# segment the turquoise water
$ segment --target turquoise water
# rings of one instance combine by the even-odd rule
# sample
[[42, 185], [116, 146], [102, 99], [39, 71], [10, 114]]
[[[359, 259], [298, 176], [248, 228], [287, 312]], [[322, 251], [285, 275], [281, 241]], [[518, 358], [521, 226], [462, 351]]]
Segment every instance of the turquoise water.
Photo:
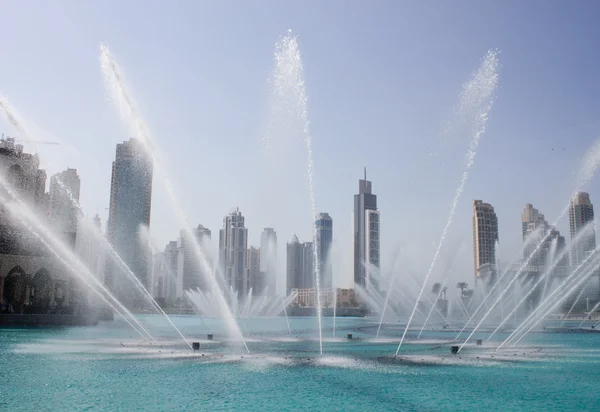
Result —
[[[455, 336], [449, 332], [427, 332], [420, 343], [409, 342], [401, 348], [404, 361], [390, 362], [398, 341], [394, 328], [384, 328], [385, 339], [373, 340], [376, 330], [369, 319], [338, 319], [335, 340], [330, 319], [325, 320], [324, 359], [319, 359], [314, 319], [290, 318], [293, 335], [289, 336], [284, 318], [245, 320], [242, 327], [248, 335], [249, 355], [220, 341], [221, 329], [216, 321], [189, 316], [174, 316], [173, 320], [186, 336], [201, 342], [201, 351], [194, 355], [159, 316], [148, 315], [139, 317], [159, 342], [151, 345], [133, 334], [122, 321], [107, 322], [91, 327], [41, 329], [0, 329], [0, 411], [32, 411], [109, 410], [114, 411], [157, 410], [420, 410], [597, 410], [600, 390], [600, 334], [532, 334], [521, 348], [497, 354], [490, 347], [466, 347], [459, 357], [449, 354], [448, 340]], [[215, 333], [215, 342], [204, 341], [206, 333]], [[343, 338], [348, 332], [359, 338], [349, 341]]]

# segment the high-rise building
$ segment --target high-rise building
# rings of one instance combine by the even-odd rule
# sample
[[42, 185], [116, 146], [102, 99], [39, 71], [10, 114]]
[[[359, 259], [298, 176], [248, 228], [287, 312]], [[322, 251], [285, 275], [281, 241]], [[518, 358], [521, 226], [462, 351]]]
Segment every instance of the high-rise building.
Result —
[[79, 213], [78, 207], [80, 192], [80, 180], [76, 169], [69, 168], [52, 176], [50, 181], [49, 198], [49, 220], [52, 227], [59, 235], [71, 248], [75, 248]]
[[496, 270], [496, 244], [499, 240], [498, 233], [498, 221], [493, 206], [480, 200], [473, 200], [473, 225], [474, 261], [475, 283], [479, 280], [487, 282], [494, 282]]
[[[594, 214], [593, 205], [590, 200], [589, 194], [584, 192], [577, 192], [570, 201], [569, 212], [570, 234], [573, 241], [579, 232], [588, 224], [594, 221]], [[577, 266], [582, 263], [589, 253], [591, 253], [596, 247], [596, 242], [594, 228], [591, 228], [590, 235], [573, 244], [571, 258], [573, 266]]]
[[313, 246], [312, 242], [300, 243], [296, 235], [294, 235], [291, 242], [287, 244], [287, 276], [286, 295], [290, 295], [292, 289], [309, 289], [314, 287]]
[[171, 241], [165, 246], [164, 253], [164, 260], [161, 275], [163, 279], [163, 296], [171, 305], [177, 297], [178, 265], [178, 241]]
[[244, 225], [244, 218], [238, 208], [237, 208], [223, 219], [223, 227], [220, 231], [219, 247], [220, 267], [228, 287], [238, 292], [238, 296], [246, 296], [248, 284], [245, 268], [246, 260], [248, 232]]
[[265, 282], [265, 288], [260, 292], [263, 293], [266, 289], [266, 293], [271, 296], [275, 296], [277, 292], [276, 288], [277, 286], [277, 236], [275, 230], [272, 228], [264, 228], [264, 229], [261, 235], [260, 254], [260, 273]]
[[247, 250], [246, 259], [246, 276], [248, 283], [248, 294], [252, 289], [252, 295], [257, 296], [262, 295], [266, 285], [266, 280], [263, 276], [263, 274], [260, 270], [260, 264], [261, 250], [252, 246]]
[[86, 265], [99, 281], [104, 282], [106, 253], [106, 247], [103, 233], [102, 232], [102, 224], [100, 216], [96, 214], [93, 219], [93, 225], [85, 225], [78, 228], [76, 239], [76, 252], [81, 261]]
[[[153, 167], [151, 159], [146, 155], [140, 142], [133, 138], [117, 145], [115, 161], [113, 161], [110, 199], [109, 218], [107, 228], [108, 239], [123, 260], [135, 275], [143, 284], [147, 284], [150, 251], [147, 240], [140, 236], [141, 227], [150, 225]], [[118, 291], [124, 291], [115, 282], [114, 272], [120, 269], [114, 265], [107, 265], [106, 281], [108, 285]]]
[[332, 288], [333, 281], [332, 274], [332, 260], [331, 255], [333, 239], [333, 223], [332, 219], [328, 213], [320, 213], [315, 221], [316, 229], [317, 259], [319, 265], [320, 283], [320, 288]]
[[371, 182], [366, 179], [366, 167], [365, 172], [364, 179], [359, 180], [359, 193], [354, 196], [354, 210], [353, 223], [354, 245], [354, 282], [364, 287], [379, 290], [379, 286], [370, 275], [368, 269], [371, 265], [377, 268], [380, 268], [380, 247], [379, 243], [380, 235], [380, 225], [379, 212], [377, 209], [377, 196], [372, 193], [371, 186]]
[[[565, 249], [566, 245], [565, 239], [555, 228], [548, 224], [543, 215], [529, 203], [525, 207], [522, 216], [522, 235], [525, 246], [523, 250], [523, 260], [527, 262], [528, 272], [533, 273], [543, 273], [550, 262], [547, 260], [552, 256], [556, 258], [560, 256]], [[568, 255], [565, 253], [560, 260], [555, 266], [564, 271], [569, 263]]]
[[205, 272], [210, 269], [204, 266], [203, 260], [206, 260], [206, 251], [209, 247], [211, 240], [211, 231], [199, 223], [196, 229], [188, 230], [181, 230], [177, 245], [177, 267], [176, 298], [182, 298], [186, 290], [195, 290], [199, 288], [203, 290], [207, 290], [206, 278], [213, 275]]

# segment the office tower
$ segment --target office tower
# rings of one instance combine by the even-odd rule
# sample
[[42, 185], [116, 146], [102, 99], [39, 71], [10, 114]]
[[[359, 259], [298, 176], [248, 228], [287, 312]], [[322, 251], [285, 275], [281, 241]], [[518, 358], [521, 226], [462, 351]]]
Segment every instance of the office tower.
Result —
[[78, 207], [80, 192], [80, 180], [76, 169], [69, 168], [52, 176], [50, 181], [49, 196], [49, 221], [54, 231], [58, 233], [60, 238], [72, 248], [75, 248], [79, 211]]
[[[146, 286], [148, 274], [150, 249], [147, 240], [140, 236], [141, 227], [150, 225], [153, 168], [151, 159], [146, 155], [140, 142], [133, 138], [117, 145], [116, 150], [116, 156], [112, 166], [112, 174], [110, 200], [109, 217], [107, 228], [108, 239], [122, 259], [141, 282]], [[114, 283], [116, 279], [113, 272], [122, 270], [115, 265], [107, 265], [106, 281], [109, 286], [120, 292], [124, 290]]]
[[102, 224], [100, 216], [96, 214], [93, 219], [93, 225], [85, 225], [78, 228], [76, 239], [76, 252], [81, 261], [85, 264], [100, 282], [104, 283], [106, 254], [106, 247], [103, 233], [102, 232]]
[[328, 213], [320, 213], [315, 221], [316, 229], [317, 259], [318, 262], [320, 277], [320, 288], [332, 288], [333, 281], [332, 274], [332, 260], [331, 256], [333, 237], [333, 224], [332, 219]]
[[266, 293], [271, 296], [275, 296], [277, 292], [276, 288], [277, 284], [277, 235], [273, 228], [264, 228], [264, 229], [261, 235], [260, 256], [260, 273], [266, 284], [263, 293], [266, 289]]
[[176, 298], [182, 298], [186, 290], [195, 290], [199, 288], [203, 290], [207, 290], [207, 277], [214, 274], [206, 272], [210, 270], [208, 266], [212, 266], [207, 260], [207, 251], [210, 246], [211, 238], [211, 231], [199, 223], [196, 229], [188, 230], [181, 230], [177, 245], [177, 275]]
[[164, 297], [169, 304], [173, 304], [173, 303], [177, 297], [178, 265], [178, 241], [171, 241], [165, 246], [164, 253], [164, 263], [163, 263], [161, 276], [163, 277]]
[[496, 267], [496, 244], [499, 240], [498, 233], [498, 221], [493, 206], [480, 200], [473, 200], [473, 231], [474, 253], [474, 261], [475, 283], [479, 280], [482, 280], [491, 285], [495, 281]]
[[366, 167], [365, 169], [364, 179], [359, 180], [359, 193], [354, 196], [354, 210], [353, 223], [354, 245], [354, 282], [368, 289], [372, 288], [379, 291], [379, 286], [369, 273], [368, 268], [372, 266], [380, 268], [380, 244], [379, 246], [380, 224], [379, 213], [377, 209], [377, 196], [372, 193], [371, 186], [371, 182], [366, 179]]
[[249, 293], [252, 289], [252, 295], [257, 296], [262, 295], [266, 285], [266, 280], [260, 270], [260, 264], [261, 250], [252, 246], [247, 250], [246, 259], [246, 276], [248, 284], [247, 288]]
[[238, 292], [238, 296], [246, 296], [248, 285], [245, 268], [247, 248], [247, 242], [248, 232], [244, 225], [244, 218], [238, 207], [228, 215], [224, 217], [223, 223], [223, 227], [220, 231], [219, 247], [220, 267], [228, 287]]
[[164, 282], [165, 280], [163, 275], [165, 270], [164, 265], [164, 252], [155, 252], [152, 256], [151, 280], [149, 283], [150, 285], [148, 289], [150, 293], [155, 299], [160, 298], [164, 298]]
[[[543, 215], [529, 203], [525, 207], [522, 216], [522, 234], [524, 243], [523, 258], [527, 265], [529, 273], [543, 273], [548, 265], [552, 263], [547, 260], [552, 256], [557, 259], [562, 253], [566, 245], [566, 241], [555, 228], [548, 224]], [[556, 267], [565, 268], [568, 264], [568, 255], [564, 254], [556, 265]]]
[[[578, 233], [588, 224], [593, 224], [594, 218], [594, 213], [593, 206], [590, 200], [589, 194], [584, 192], [577, 192], [570, 201], [569, 212], [570, 234], [573, 241]], [[596, 247], [596, 242], [594, 228], [591, 228], [590, 234], [573, 245], [572, 250], [572, 265], [576, 267], [583, 262], [587, 255], [593, 251]]]
[[300, 243], [296, 235], [294, 235], [291, 242], [287, 244], [287, 276], [286, 295], [290, 295], [292, 289], [306, 289], [315, 287], [314, 282], [314, 271], [313, 262], [314, 262], [312, 242]]

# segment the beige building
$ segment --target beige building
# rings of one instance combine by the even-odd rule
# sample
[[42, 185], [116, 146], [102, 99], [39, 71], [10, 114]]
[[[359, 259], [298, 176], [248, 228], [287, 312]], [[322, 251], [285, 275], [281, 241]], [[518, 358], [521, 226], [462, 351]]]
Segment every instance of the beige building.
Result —
[[[355, 307], [357, 304], [355, 293], [353, 289], [330, 288], [320, 289], [320, 299], [322, 308], [333, 308], [334, 306], [339, 307]], [[313, 308], [317, 306], [317, 291], [315, 288], [301, 289], [294, 288], [290, 292], [296, 296], [292, 303], [292, 304], [299, 307], [306, 307]], [[336, 293], [336, 298], [334, 301], [334, 293]]]
[[[45, 242], [54, 246], [54, 241], [45, 234], [49, 232], [48, 211], [48, 196], [45, 191], [46, 179], [46, 172], [39, 168], [38, 156], [24, 153], [21, 145], [17, 145], [14, 138], [0, 139], [0, 174], [6, 184], [0, 185], [0, 301], [2, 312], [10, 314], [72, 314], [78, 312], [78, 294], [73, 294], [78, 287], [70, 272], [51, 252]], [[45, 230], [39, 230], [39, 237], [34, 234], [27, 226], [37, 227], [38, 222], [46, 226]]]
[[[498, 233], [498, 221], [493, 206], [480, 200], [473, 200], [473, 235], [474, 267], [475, 283], [477, 284], [478, 280], [490, 280], [494, 276], [496, 264], [496, 244], [499, 240]], [[485, 267], [484, 271], [480, 270]]]

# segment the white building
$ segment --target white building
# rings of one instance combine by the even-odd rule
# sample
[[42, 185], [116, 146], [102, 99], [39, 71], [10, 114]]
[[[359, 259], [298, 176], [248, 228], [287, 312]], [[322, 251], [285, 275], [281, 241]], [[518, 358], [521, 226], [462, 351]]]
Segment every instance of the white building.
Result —
[[219, 244], [219, 263], [227, 286], [237, 292], [239, 296], [246, 296], [248, 291], [248, 284], [246, 266], [246, 259], [248, 232], [244, 225], [244, 218], [238, 207], [228, 215], [223, 218], [223, 227], [220, 231]]

